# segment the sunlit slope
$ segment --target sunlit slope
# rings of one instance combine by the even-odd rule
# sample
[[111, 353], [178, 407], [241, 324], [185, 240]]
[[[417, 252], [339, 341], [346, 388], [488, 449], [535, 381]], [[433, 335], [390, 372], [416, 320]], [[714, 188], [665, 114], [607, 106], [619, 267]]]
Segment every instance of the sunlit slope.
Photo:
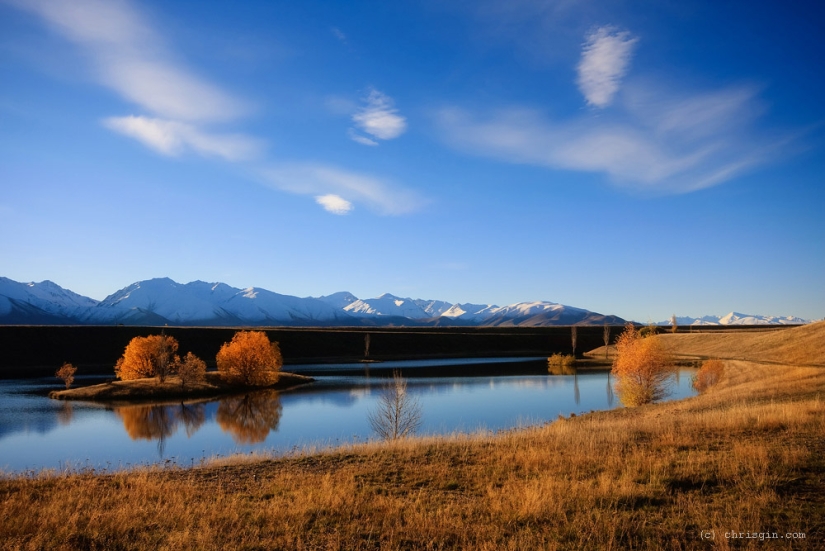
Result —
[[762, 361], [786, 363], [793, 365], [820, 365], [825, 367], [825, 321], [798, 327], [760, 332], [692, 333], [661, 334], [664, 343], [672, 353], [680, 355], [691, 355], [707, 357], [717, 357], [723, 359], [740, 359], [758, 362]]

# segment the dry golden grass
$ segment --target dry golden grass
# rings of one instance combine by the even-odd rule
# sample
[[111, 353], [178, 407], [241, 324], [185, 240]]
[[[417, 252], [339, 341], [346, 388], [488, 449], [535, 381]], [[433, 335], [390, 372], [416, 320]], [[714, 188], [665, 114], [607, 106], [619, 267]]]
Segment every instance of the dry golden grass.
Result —
[[660, 336], [672, 353], [677, 354], [726, 359], [749, 359], [756, 361], [778, 362], [793, 365], [813, 365], [825, 367], [825, 321], [798, 327], [775, 329], [753, 332], [725, 332], [664, 334]]
[[[58, 473], [0, 479], [0, 548], [7, 549], [568, 549], [822, 549], [825, 530], [825, 369], [764, 364], [739, 360], [726, 362], [725, 378], [706, 394], [687, 400], [561, 419], [543, 427], [502, 433], [410, 440], [392, 444], [366, 444], [279, 459], [224, 460], [195, 469], [148, 469], [110, 474]], [[729, 540], [725, 532], [805, 533], [805, 540]], [[703, 531], [715, 534], [713, 542], [702, 539]], [[785, 337], [795, 339], [798, 329], [789, 329]], [[825, 324], [816, 329], [825, 338]]]

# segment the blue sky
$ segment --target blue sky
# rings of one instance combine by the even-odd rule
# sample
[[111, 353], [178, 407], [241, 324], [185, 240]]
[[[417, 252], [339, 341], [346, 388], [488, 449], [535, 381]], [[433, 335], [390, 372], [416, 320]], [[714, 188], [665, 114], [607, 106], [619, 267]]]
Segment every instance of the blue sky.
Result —
[[825, 13], [821, 2], [591, 2], [585, 1], [233, 2], [82, 0], [0, 0], [0, 274], [22, 282], [47, 279], [97, 300], [136, 280], [165, 276], [184, 282], [199, 279], [308, 297], [346, 290], [366, 299], [388, 291], [400, 296], [498, 304], [546, 299], [641, 321], [733, 312], [825, 317], [825, 104], [825, 42], [820, 35]]

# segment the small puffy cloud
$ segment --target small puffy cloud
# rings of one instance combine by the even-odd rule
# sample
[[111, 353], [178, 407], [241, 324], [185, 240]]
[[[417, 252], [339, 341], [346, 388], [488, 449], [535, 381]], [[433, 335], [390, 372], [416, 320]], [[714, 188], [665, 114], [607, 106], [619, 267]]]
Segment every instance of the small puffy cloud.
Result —
[[424, 200], [417, 194], [383, 178], [323, 164], [309, 163], [292, 163], [272, 167], [262, 171], [260, 176], [268, 185], [287, 192], [305, 195], [320, 196], [335, 196], [350, 203], [361, 202], [381, 214], [398, 215], [414, 211], [424, 204]]
[[219, 157], [228, 161], [239, 161], [251, 159], [257, 156], [263, 147], [257, 139], [237, 134], [214, 134], [205, 132], [194, 126], [182, 122], [137, 116], [127, 116], [125, 117], [111, 117], [103, 120], [102, 124], [109, 129], [137, 140], [146, 146], [164, 155], [177, 156], [189, 150], [208, 157]]
[[603, 108], [609, 105], [619, 88], [619, 83], [626, 73], [628, 68], [633, 48], [637, 40], [625, 31], [621, 31], [609, 26], [598, 28], [589, 34], [583, 48], [581, 59], [577, 67], [577, 83], [588, 104], [596, 107]]
[[329, 212], [339, 215], [344, 215], [349, 213], [353, 208], [352, 203], [335, 194], [327, 194], [314, 197], [316, 202]]
[[[388, 140], [396, 138], [405, 132], [407, 126], [405, 118], [398, 114], [398, 110], [394, 106], [393, 100], [388, 96], [375, 89], [371, 89], [369, 95], [364, 99], [365, 104], [351, 117], [357, 128], [375, 138], [383, 140]], [[362, 143], [366, 142], [355, 139], [351, 133], [351, 138]], [[378, 142], [371, 143], [365, 145], [373, 145]]]

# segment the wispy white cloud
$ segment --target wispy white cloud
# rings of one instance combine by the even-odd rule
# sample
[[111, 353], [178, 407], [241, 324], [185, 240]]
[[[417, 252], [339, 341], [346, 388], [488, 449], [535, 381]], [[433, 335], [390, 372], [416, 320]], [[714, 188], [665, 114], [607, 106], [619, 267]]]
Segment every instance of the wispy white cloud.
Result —
[[[377, 139], [388, 140], [396, 138], [405, 132], [407, 126], [405, 117], [399, 115], [392, 99], [378, 90], [372, 89], [364, 100], [364, 105], [352, 116], [352, 120], [359, 129]], [[354, 136], [364, 137], [351, 132], [350, 137], [355, 140], [366, 145], [377, 145], [376, 141], [368, 139], [371, 143], [367, 143], [363, 140], [359, 140]]]
[[358, 143], [368, 146], [378, 146], [379, 144], [378, 142], [367, 137], [357, 133], [354, 129], [349, 129], [347, 134], [349, 138]]
[[332, 34], [341, 42], [346, 45], [348, 44], [347, 36], [340, 29], [336, 27], [332, 27], [331, 30]]
[[[209, 123], [233, 121], [249, 112], [249, 105], [197, 75], [179, 62], [166, 46], [164, 40], [149, 24], [144, 16], [127, 0], [3, 0], [23, 10], [36, 14], [61, 35], [84, 49], [95, 63], [97, 81], [151, 114], [103, 118], [103, 127], [134, 139], [162, 155], [177, 156], [190, 152], [231, 162], [247, 162], [259, 156], [265, 144], [252, 136], [212, 130]], [[294, 163], [278, 165], [262, 172], [252, 169], [267, 185], [288, 192], [311, 196], [326, 210], [335, 214], [345, 214], [353, 210], [355, 203], [361, 203], [383, 214], [404, 214], [418, 208], [424, 203], [420, 196], [385, 179], [320, 164]], [[356, 126], [374, 138], [384, 140], [395, 138], [406, 130], [406, 121], [393, 106], [392, 99], [372, 89], [363, 104], [353, 117]], [[327, 108], [351, 114], [358, 106], [339, 98], [330, 98]], [[377, 145], [376, 141], [352, 130], [351, 138], [365, 145]], [[346, 42], [346, 37], [339, 29], [331, 29], [340, 41]]]
[[620, 80], [626, 75], [632, 54], [633, 48], [637, 41], [628, 31], [618, 31], [615, 27], [605, 26], [596, 29], [589, 34], [584, 45], [580, 61], [577, 67], [577, 83], [588, 104], [601, 108], [608, 106], [619, 88]]
[[352, 203], [335, 194], [328, 194], [315, 197], [316, 202], [329, 212], [339, 215], [344, 215], [349, 213], [353, 208]]
[[198, 76], [188, 69], [175, 61], [165, 46], [163, 40], [128, 2], [99, 0], [11, 0], [14, 5], [39, 15], [55, 30], [90, 53], [95, 63], [97, 77], [101, 83], [115, 91], [124, 98], [161, 117], [192, 122], [232, 120], [249, 112], [248, 105]]
[[233, 162], [247, 160], [257, 157], [263, 148], [262, 142], [244, 135], [232, 134], [216, 134], [204, 132], [192, 125], [176, 121], [136, 116], [106, 118], [101, 122], [104, 126], [112, 130], [135, 139], [152, 149], [167, 156], [177, 156], [189, 150], [205, 156], [214, 156]]
[[278, 189], [288, 192], [315, 196], [322, 195], [333, 195], [352, 203], [363, 203], [373, 210], [382, 214], [393, 215], [405, 214], [417, 210], [425, 204], [425, 200], [413, 191], [404, 188], [386, 179], [324, 164], [306, 163], [294, 163], [276, 166], [263, 170], [261, 176], [264, 182]]
[[510, 162], [536, 165], [568, 170], [603, 173], [619, 185], [668, 193], [681, 193], [709, 187], [730, 179], [778, 154], [779, 143], [752, 131], [752, 122], [762, 110], [753, 89], [745, 87], [693, 95], [669, 93], [666, 89], [640, 85], [632, 87], [624, 94], [616, 116], [584, 116], [562, 121], [552, 120], [536, 109], [516, 108], [500, 110], [479, 116], [459, 109], [445, 109], [439, 113], [438, 120], [448, 144], [470, 153], [491, 156]]

